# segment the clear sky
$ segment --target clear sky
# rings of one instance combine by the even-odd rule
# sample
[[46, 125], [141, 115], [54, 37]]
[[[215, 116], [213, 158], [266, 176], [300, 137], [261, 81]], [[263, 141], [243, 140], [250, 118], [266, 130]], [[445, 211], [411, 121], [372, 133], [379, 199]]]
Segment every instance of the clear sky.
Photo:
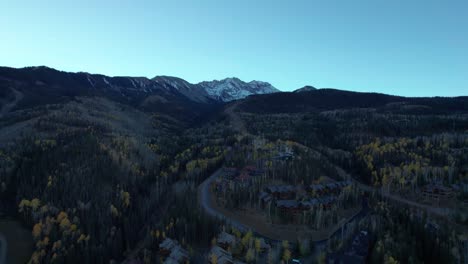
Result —
[[394, 0], [341, 1], [287, 0], [214, 0], [120, 1], [116, 0], [84, 1], [52, 0], [44, 1], [0, 0], [0, 65], [16, 67], [44, 65], [67, 71], [84, 71], [109, 75], [143, 76], [168, 75], [180, 77], [192, 82], [236, 76], [246, 81], [255, 80], [267, 81], [282, 90], [291, 90], [309, 85], [359, 91], [371, 91], [410, 96], [443, 96], [468, 95], [468, 1]]

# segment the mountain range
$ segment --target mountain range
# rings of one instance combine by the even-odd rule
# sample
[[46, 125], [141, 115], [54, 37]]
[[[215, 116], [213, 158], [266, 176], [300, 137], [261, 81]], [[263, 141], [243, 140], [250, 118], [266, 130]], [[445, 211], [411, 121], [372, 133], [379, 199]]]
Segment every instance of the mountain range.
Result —
[[[424, 252], [440, 247], [438, 240], [444, 229], [424, 233], [426, 228], [410, 210], [399, 208], [415, 205], [425, 211], [428, 206], [401, 194], [423, 190], [428, 182], [444, 178], [444, 184], [466, 184], [467, 166], [468, 96], [452, 97], [415, 98], [374, 93], [365, 93], [307, 86], [292, 92], [280, 92], [268, 83], [256, 81], [245, 82], [235, 78], [193, 84], [176, 77], [113, 77], [97, 74], [64, 72], [46, 67], [10, 68], [0, 66], [0, 214], [25, 224], [25, 246], [31, 249], [18, 250], [21, 256], [43, 263], [102, 263], [106, 262], [133, 263], [156, 262], [165, 258], [171, 260], [159, 247], [169, 238], [192, 250], [185, 257], [192, 263], [208, 263], [207, 253], [221, 230], [225, 230], [227, 222], [210, 216], [206, 207], [218, 196], [211, 196], [211, 187], [226, 166], [262, 172], [255, 177], [247, 172], [250, 184], [229, 182], [236, 188], [221, 188], [229, 195], [220, 195], [232, 208], [260, 200], [262, 186], [280, 183], [307, 186], [351, 180], [355, 186], [333, 195], [334, 204], [325, 210], [324, 204], [300, 213], [333, 226], [342, 226], [340, 221], [333, 223], [333, 216], [356, 209], [357, 217], [379, 217], [375, 229], [371, 221], [351, 222], [370, 230], [375, 230], [377, 239], [388, 237], [387, 229], [395, 230], [392, 235], [406, 241], [419, 235], [426, 246], [419, 251]], [[468, 217], [458, 217], [454, 206], [448, 222], [439, 222], [437, 226], [466, 225]], [[272, 231], [273, 238], [253, 231], [256, 235], [276, 240], [275, 252], [283, 251], [285, 239]], [[271, 222], [262, 220], [264, 213], [248, 205], [258, 223], [267, 226]], [[284, 219], [294, 230], [297, 226], [295, 210]], [[288, 213], [277, 207], [276, 198], [271, 198], [272, 214]], [[415, 223], [403, 228], [394, 228], [403, 218]], [[240, 245], [235, 257], [243, 260], [247, 247]], [[301, 190], [300, 202], [317, 200]], [[300, 225], [318, 231], [316, 223], [307, 220]], [[252, 230], [243, 215], [235, 220]], [[276, 215], [274, 228], [282, 225], [281, 215]], [[456, 263], [441, 258], [435, 258], [435, 263]], [[382, 210], [383, 201], [397, 209]], [[441, 208], [431, 208], [427, 213], [442, 212]], [[6, 241], [17, 241], [16, 232], [8, 232], [14, 235]], [[422, 263], [430, 262], [432, 256], [415, 262]], [[333, 237], [342, 235], [327, 227]], [[389, 224], [380, 224], [389, 217]], [[454, 236], [451, 229], [446, 236]], [[304, 234], [294, 231], [293, 236]]]
[[144, 77], [111, 77], [99, 74], [92, 74], [84, 72], [73, 73], [60, 71], [45, 66], [20, 68], [0, 67], [0, 117], [11, 111], [43, 105], [66, 102], [76, 97], [85, 96], [103, 97], [119, 103], [123, 103], [144, 111], [165, 114], [180, 120], [193, 121], [205, 117], [207, 113], [216, 113], [213, 110], [233, 101], [248, 98], [241, 103], [245, 108], [255, 112], [281, 112], [314, 111], [320, 109], [326, 109], [370, 107], [377, 107], [393, 103], [404, 103], [418, 106], [419, 111], [439, 109], [444, 110], [462, 109], [466, 111], [466, 97], [452, 98], [411, 98], [381, 94], [351, 92], [333, 89], [317, 89], [312, 86], [306, 86], [293, 92], [282, 92], [266, 82], [256, 81], [245, 82], [237, 78], [228, 78], [221, 80], [206, 81], [195, 84], [190, 83], [180, 78], [167, 76], [157, 76], [151, 79]]
[[84, 72], [73, 73], [60, 71], [44, 66], [37, 67], [27, 67], [18, 69], [5, 67], [0, 67], [0, 77], [3, 81], [12, 80], [22, 82], [27, 81], [28, 85], [39, 86], [52, 86], [58, 89], [64, 88], [69, 90], [79, 88], [88, 91], [102, 91], [106, 90], [115, 93], [125, 94], [128, 93], [136, 93], [149, 94], [161, 92], [166, 93], [181, 94], [191, 101], [204, 103], [212, 101], [227, 102], [244, 98], [250, 95], [279, 92], [280, 91], [267, 82], [255, 81], [245, 82], [237, 78], [228, 78], [221, 80], [206, 81], [195, 84], [190, 83], [178, 77], [164, 76], [157, 76], [151, 79], [144, 77], [111, 77], [99, 74], [92, 74]]

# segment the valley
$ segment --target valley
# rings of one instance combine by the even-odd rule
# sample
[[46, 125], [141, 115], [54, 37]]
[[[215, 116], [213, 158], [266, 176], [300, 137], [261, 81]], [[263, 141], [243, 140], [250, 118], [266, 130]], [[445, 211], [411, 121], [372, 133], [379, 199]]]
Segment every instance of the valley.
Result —
[[416, 98], [344, 91], [335, 89], [301, 89], [296, 92], [280, 92], [266, 82], [244, 82], [236, 78], [192, 84], [176, 77], [159, 76], [152, 79], [137, 77], [112, 77], [96, 74], [63, 72], [45, 67], [0, 68], [0, 211], [14, 221], [0, 225], [10, 248], [11, 230], [26, 230], [16, 242], [33, 247], [27, 255], [29, 263], [272, 263], [300, 261], [304, 263], [328, 263], [332, 261], [351, 260], [360, 263], [385, 263], [391, 258], [406, 263], [450, 263], [465, 260], [464, 250], [468, 228], [467, 190], [468, 182], [468, 97]]

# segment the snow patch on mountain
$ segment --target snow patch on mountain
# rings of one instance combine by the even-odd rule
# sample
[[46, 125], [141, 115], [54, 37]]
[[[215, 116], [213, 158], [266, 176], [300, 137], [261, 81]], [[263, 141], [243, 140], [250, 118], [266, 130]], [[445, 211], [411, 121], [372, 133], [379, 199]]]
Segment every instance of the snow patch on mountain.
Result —
[[168, 76], [155, 76], [152, 80], [156, 82], [165, 89], [169, 90], [174, 89], [192, 100], [202, 102], [207, 102], [211, 97], [204, 88], [198, 85], [190, 83], [180, 78]]
[[258, 81], [245, 82], [237, 78], [227, 78], [222, 80], [206, 81], [199, 83], [213, 99], [222, 101], [226, 102], [240, 99], [244, 98], [250, 95], [259, 94], [265, 94], [279, 92], [279, 90], [274, 87], [270, 84], [266, 82]]

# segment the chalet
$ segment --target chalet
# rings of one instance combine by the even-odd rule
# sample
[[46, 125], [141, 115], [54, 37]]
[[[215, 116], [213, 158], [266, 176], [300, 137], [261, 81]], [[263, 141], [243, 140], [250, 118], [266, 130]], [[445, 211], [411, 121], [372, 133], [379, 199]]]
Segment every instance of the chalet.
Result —
[[324, 186], [326, 190], [327, 193], [334, 193], [336, 194], [340, 192], [342, 188], [341, 187], [338, 183], [334, 182], [326, 184]]
[[166, 264], [174, 264], [187, 263], [189, 260], [189, 255], [187, 251], [181, 247], [179, 246], [178, 246], [174, 248], [169, 256], [164, 262]]
[[294, 158], [294, 154], [292, 150], [286, 149], [287, 150], [279, 151], [278, 151], [277, 155], [273, 157], [274, 160], [285, 161], [290, 160]]
[[332, 183], [322, 184], [314, 184], [307, 186], [306, 190], [310, 193], [317, 195], [332, 194], [339, 194], [344, 187], [351, 185], [352, 181], [346, 180], [348, 181], [330, 182]]
[[300, 207], [304, 210], [310, 210], [316, 208], [320, 203], [318, 199], [312, 198], [304, 201], [302, 201], [300, 203]]
[[313, 194], [321, 195], [325, 193], [325, 187], [323, 185], [319, 184], [312, 184], [314, 185], [310, 185], [307, 187], [307, 191]]
[[352, 181], [350, 180], [344, 180], [346, 181], [341, 181], [337, 183], [343, 188], [348, 186], [352, 184]]
[[167, 238], [159, 245], [159, 254], [164, 258], [166, 258], [164, 262], [165, 263], [184, 263], [188, 261], [189, 259], [189, 255], [187, 251], [180, 246], [177, 242], [177, 241]]
[[273, 197], [269, 194], [265, 192], [261, 192], [259, 197], [261, 208], [263, 208], [264, 209], [266, 205], [272, 201], [273, 199]]
[[226, 250], [230, 247], [232, 247], [235, 245], [236, 241], [236, 237], [223, 231], [223, 232], [220, 233], [217, 238], [217, 244], [222, 248]]
[[423, 187], [421, 192], [424, 197], [434, 199], [447, 199], [453, 196], [453, 193], [452, 188], [446, 187], [440, 184], [430, 184]]
[[167, 238], [162, 242], [160, 243], [159, 248], [159, 254], [165, 257], [169, 256], [173, 249], [177, 246], [178, 246], [177, 242], [171, 239]]
[[336, 199], [336, 197], [332, 196], [323, 196], [319, 198], [318, 197], [319, 204], [323, 206], [324, 209], [330, 209], [335, 201]]
[[208, 263], [215, 264], [243, 264], [243, 263], [234, 259], [231, 253], [225, 250], [218, 246], [213, 246], [208, 255]]
[[294, 199], [296, 196], [296, 189], [294, 186], [288, 185], [282, 185], [278, 186], [269, 186], [265, 188], [265, 191], [274, 197], [274, 198], [284, 200]]
[[277, 201], [276, 202], [276, 207], [280, 209], [281, 211], [289, 213], [297, 213], [301, 211], [301, 208], [299, 203], [295, 200], [279, 200]]
[[273, 159], [276, 160], [282, 161], [286, 161], [290, 160], [294, 158], [294, 155], [291, 153], [284, 152], [282, 153], [278, 153], [278, 155], [274, 156]]

